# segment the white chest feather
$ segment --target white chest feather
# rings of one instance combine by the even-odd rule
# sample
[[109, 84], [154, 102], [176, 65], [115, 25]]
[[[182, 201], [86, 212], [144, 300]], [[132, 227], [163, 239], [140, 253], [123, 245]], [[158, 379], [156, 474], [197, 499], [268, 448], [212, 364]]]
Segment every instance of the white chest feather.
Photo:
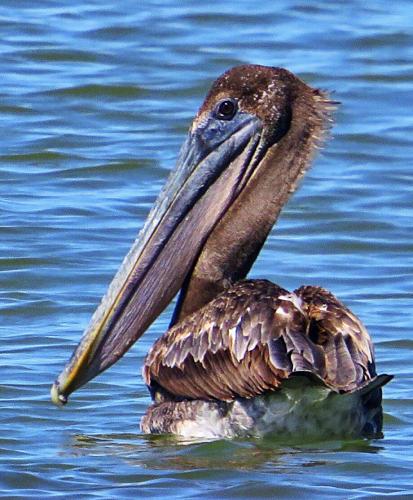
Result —
[[[230, 403], [195, 401], [169, 402], [154, 408], [143, 417], [141, 427], [144, 432], [169, 432], [185, 438], [210, 439], [272, 435], [281, 437], [286, 440], [323, 439], [327, 438], [360, 436], [368, 422], [374, 422], [375, 416], [365, 408], [359, 393], [345, 394], [338, 394], [323, 386], [310, 384], [293, 383], [278, 391], [251, 399], [240, 399]], [[156, 412], [162, 409], [162, 415]]]
[[195, 419], [185, 419], [176, 423], [176, 434], [186, 438], [209, 438], [276, 435], [287, 439], [306, 438], [318, 438], [348, 435], [359, 435], [365, 423], [365, 419], [357, 397], [353, 395], [340, 395], [332, 393], [329, 389], [318, 387], [312, 388], [285, 390], [249, 400], [238, 400], [228, 405], [227, 411], [223, 411], [221, 407], [212, 403], [201, 402]]

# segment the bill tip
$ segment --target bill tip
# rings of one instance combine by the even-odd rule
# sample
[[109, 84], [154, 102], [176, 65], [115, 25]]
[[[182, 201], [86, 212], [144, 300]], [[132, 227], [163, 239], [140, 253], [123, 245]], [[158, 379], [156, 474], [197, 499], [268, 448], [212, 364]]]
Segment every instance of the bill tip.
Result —
[[54, 404], [58, 406], [62, 406], [66, 404], [67, 402], [67, 396], [61, 393], [60, 392], [59, 387], [60, 389], [60, 385], [58, 381], [55, 381], [52, 386], [51, 391], [51, 399]]

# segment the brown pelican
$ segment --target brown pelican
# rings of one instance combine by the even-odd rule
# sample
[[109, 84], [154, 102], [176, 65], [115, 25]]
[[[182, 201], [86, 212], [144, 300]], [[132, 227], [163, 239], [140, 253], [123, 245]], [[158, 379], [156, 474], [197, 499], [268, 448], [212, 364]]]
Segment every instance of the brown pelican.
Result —
[[314, 153], [325, 135], [333, 104], [323, 92], [313, 89], [287, 70], [254, 65], [244, 65], [229, 70], [216, 80], [192, 123], [175, 169], [161, 193], [142, 230], [116, 275], [71, 358], [52, 387], [52, 400], [58, 404], [66, 404], [68, 395], [117, 361], [143, 333], [180, 290], [170, 329], [154, 344], [145, 361], [143, 374], [154, 402], [142, 419], [141, 428], [146, 433], [165, 433], [204, 438], [262, 435], [269, 432], [287, 435], [351, 436], [378, 435], [382, 426], [381, 387], [393, 377], [386, 375], [376, 375], [373, 348], [369, 335], [360, 321], [328, 291], [320, 287], [304, 286], [291, 293], [266, 280], [244, 280], [285, 203], [308, 167]]

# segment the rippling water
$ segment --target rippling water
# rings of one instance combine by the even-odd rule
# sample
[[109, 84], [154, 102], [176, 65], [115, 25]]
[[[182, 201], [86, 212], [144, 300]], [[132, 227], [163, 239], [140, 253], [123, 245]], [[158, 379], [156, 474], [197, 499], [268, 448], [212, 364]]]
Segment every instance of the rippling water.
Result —
[[[6, 497], [73, 495], [112, 497], [129, 496], [216, 497], [378, 496], [388, 494], [413, 494], [413, 341], [411, 336], [413, 271], [412, 107], [413, 85], [413, 11], [409, 0], [396, 2], [258, 1], [227, 2], [163, 1], [86, 2], [76, 7], [62, 0], [34, 2], [4, 0], [0, 7], [1, 48], [0, 265], [1, 288], [0, 429], [0, 495]], [[380, 440], [327, 442], [286, 447], [270, 441], [227, 441], [183, 445], [167, 438], [149, 438], [139, 434], [138, 422], [150, 400], [139, 373], [143, 358], [152, 341], [166, 329], [170, 312], [166, 311], [132, 351], [118, 364], [76, 394], [68, 407], [60, 411], [49, 402], [50, 384], [61, 369], [147, 213], [174, 160], [189, 123], [212, 80], [231, 65], [245, 62], [284, 66], [297, 73], [310, 84], [335, 91], [334, 98], [341, 101], [332, 138], [288, 206], [254, 268], [252, 276], [265, 276], [291, 289], [302, 283], [320, 284], [333, 290], [364, 320], [375, 340], [379, 371], [397, 375], [385, 389], [385, 438]]]

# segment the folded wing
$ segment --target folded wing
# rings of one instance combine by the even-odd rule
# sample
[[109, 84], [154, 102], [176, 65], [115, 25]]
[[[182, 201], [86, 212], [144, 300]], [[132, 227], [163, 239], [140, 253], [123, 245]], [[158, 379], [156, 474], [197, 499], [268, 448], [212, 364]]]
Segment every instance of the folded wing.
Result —
[[358, 319], [328, 291], [318, 287], [302, 287], [291, 293], [265, 280], [247, 280], [240, 282], [218, 296], [206, 306], [187, 317], [165, 333], [154, 345], [146, 358], [143, 372], [145, 380], [153, 394], [173, 399], [196, 399], [230, 401], [238, 397], [250, 398], [279, 388], [284, 380], [295, 374], [305, 374], [337, 392], [348, 392], [356, 390], [375, 376], [373, 348], [367, 331]]

